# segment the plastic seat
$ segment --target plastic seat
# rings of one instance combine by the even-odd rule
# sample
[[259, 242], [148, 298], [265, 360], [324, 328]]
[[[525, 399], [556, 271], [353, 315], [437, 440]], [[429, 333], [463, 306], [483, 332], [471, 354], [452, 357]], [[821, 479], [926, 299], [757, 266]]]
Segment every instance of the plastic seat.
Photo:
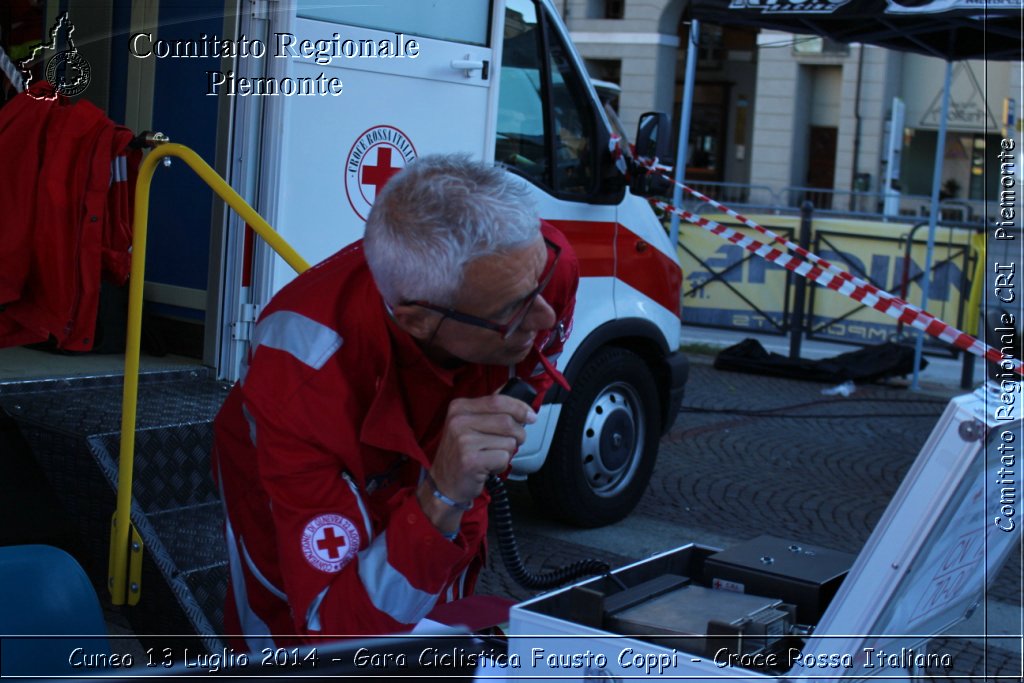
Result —
[[4, 676], [54, 676], [74, 674], [87, 675], [103, 669], [83, 666], [72, 667], [72, 662], [101, 661], [110, 651], [106, 625], [96, 592], [79, 563], [65, 551], [46, 545], [0, 546], [0, 646], [2, 650], [0, 673]]

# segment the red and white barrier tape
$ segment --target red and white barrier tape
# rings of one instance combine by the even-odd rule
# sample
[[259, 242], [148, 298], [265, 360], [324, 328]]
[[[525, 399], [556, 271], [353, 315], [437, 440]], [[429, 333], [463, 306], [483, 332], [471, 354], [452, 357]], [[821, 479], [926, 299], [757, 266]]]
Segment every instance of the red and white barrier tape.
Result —
[[[678, 186], [684, 191], [737, 219], [744, 225], [760, 232], [776, 243], [782, 244], [788, 249], [844, 279], [855, 281], [856, 277], [801, 247], [801, 246], [771, 231], [711, 198], [663, 174], [658, 174], [663, 178]], [[875, 295], [886, 297], [892, 297], [891, 293], [879, 289], [868, 283], [861, 281], [862, 285]], [[658, 164], [656, 159], [646, 164], [651, 174], [655, 171], [668, 170], [668, 167]], [[908, 306], [912, 306], [908, 303], [904, 302]]]
[[624, 175], [628, 175], [628, 169], [621, 145], [621, 137], [615, 134], [611, 134], [609, 141], [609, 151], [612, 157], [615, 167]]
[[655, 206], [679, 215], [683, 219], [725, 239], [779, 266], [796, 273], [822, 286], [844, 295], [925, 332], [955, 347], [999, 364], [1024, 376], [1024, 362], [1005, 356], [999, 351], [937, 318], [929, 313], [836, 267], [830, 263], [786, 239], [777, 235], [719, 203], [683, 185], [685, 190], [733, 216], [799, 255], [793, 256], [706, 218], [678, 208], [659, 200], [651, 200]]

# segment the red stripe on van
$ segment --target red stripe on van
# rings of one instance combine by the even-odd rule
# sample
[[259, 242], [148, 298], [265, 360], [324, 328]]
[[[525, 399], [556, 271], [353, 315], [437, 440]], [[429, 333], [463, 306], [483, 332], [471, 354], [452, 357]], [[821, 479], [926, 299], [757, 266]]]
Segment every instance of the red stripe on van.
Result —
[[679, 265], [662, 252], [631, 231], [620, 225], [617, 235], [618, 269], [618, 277], [626, 283], [650, 297], [678, 317], [680, 313], [680, 298], [682, 279], [682, 273]]
[[615, 273], [615, 265], [613, 247], [617, 223], [611, 222], [587, 221], [547, 220], [564, 234], [571, 244], [579, 261], [581, 277], [612, 277]]
[[[681, 270], [674, 261], [624, 226], [613, 222], [548, 220], [566, 235], [578, 255], [581, 277], [616, 276], [627, 284], [638, 290], [675, 314], [679, 316], [682, 275]], [[620, 256], [617, 270], [612, 246], [615, 242]]]

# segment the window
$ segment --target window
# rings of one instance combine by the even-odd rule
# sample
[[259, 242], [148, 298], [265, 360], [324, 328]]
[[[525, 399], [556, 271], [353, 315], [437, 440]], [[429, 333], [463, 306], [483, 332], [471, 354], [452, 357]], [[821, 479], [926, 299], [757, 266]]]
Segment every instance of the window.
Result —
[[687, 169], [687, 176], [695, 179], [719, 181], [723, 178], [725, 137], [729, 98], [729, 87], [725, 84], [695, 84], [688, 144]]
[[[723, 26], [713, 24], [701, 23], [698, 44], [698, 67], [708, 69], [720, 69], [724, 56]], [[688, 32], [685, 40], [689, 39]]]
[[585, 86], [573, 65], [571, 54], [557, 33], [530, 0], [509, 0], [507, 6], [500, 88], [496, 148], [496, 159], [538, 185], [558, 195], [585, 196], [594, 193], [597, 183], [597, 146], [595, 142], [596, 115]]
[[415, 36], [487, 46], [491, 3], [478, 0], [434, 0], [429, 3], [410, 3], [397, 0], [376, 0], [371, 3], [340, 3], [335, 0], [298, 0], [297, 13], [300, 17], [328, 22], [409, 34]]
[[621, 88], [608, 85], [621, 86], [621, 60], [586, 59], [585, 64], [594, 85], [602, 105], [610, 106], [613, 111], [618, 111]]
[[526, 0], [509, 0], [506, 10], [497, 128], [496, 160], [514, 169], [534, 183], [544, 186], [549, 185], [542, 89], [541, 37], [534, 4]]
[[551, 99], [555, 132], [555, 186], [557, 190], [578, 194], [587, 194], [594, 188], [595, 180], [594, 136], [595, 120], [589, 98], [578, 72], [573, 69], [570, 52], [552, 30], [549, 36], [549, 54], [551, 86]]
[[849, 55], [849, 45], [837, 42], [821, 36], [799, 36], [794, 38], [792, 46], [792, 53], [795, 55], [826, 55], [845, 56]]
[[[991, 172], [991, 162], [986, 174], [986, 158], [992, 160], [993, 150], [999, 150], [1001, 136], [976, 133], [949, 132], [946, 139], [940, 199], [968, 201], [1000, 196], [999, 174]], [[936, 130], [908, 129], [902, 152], [900, 177], [903, 195], [931, 196], [935, 153], [938, 136]]]
[[625, 12], [625, 0], [587, 0], [585, 12], [585, 17], [589, 19], [623, 19]]
[[604, 0], [604, 18], [609, 19], [620, 19], [624, 18], [625, 10], [625, 0]]

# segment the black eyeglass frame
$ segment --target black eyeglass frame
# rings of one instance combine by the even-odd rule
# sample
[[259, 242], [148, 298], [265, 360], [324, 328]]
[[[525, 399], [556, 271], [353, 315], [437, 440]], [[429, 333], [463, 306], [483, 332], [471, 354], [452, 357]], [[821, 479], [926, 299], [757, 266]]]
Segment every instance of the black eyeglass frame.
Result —
[[501, 323], [464, 313], [450, 307], [441, 307], [422, 300], [404, 301], [404, 305], [412, 305], [439, 313], [445, 317], [465, 324], [478, 327], [496, 332], [506, 339], [515, 332], [525, 319], [536, 299], [550, 283], [556, 271], [561, 251], [560, 247], [545, 237], [544, 242], [547, 247], [554, 255], [546, 269], [541, 275], [537, 287], [526, 296], [520, 306], [505, 323]]

